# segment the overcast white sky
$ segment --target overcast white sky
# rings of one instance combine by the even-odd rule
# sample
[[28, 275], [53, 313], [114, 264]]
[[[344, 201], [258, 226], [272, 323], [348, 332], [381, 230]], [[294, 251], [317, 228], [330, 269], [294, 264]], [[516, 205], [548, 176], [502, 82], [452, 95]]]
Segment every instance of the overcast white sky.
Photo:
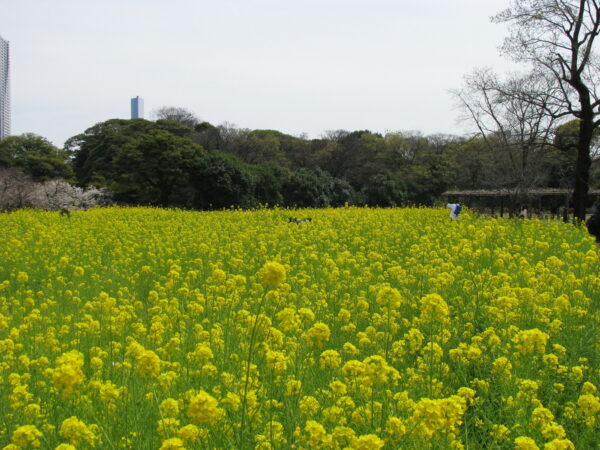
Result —
[[44, 136], [61, 148], [65, 140], [104, 120], [130, 117], [130, 98], [139, 95], [145, 101], [145, 118], [154, 119], [152, 112], [162, 106], [179, 106], [216, 125], [226, 121], [244, 129], [273, 129], [295, 135], [305, 133], [311, 138], [320, 137], [326, 130], [419, 131], [425, 134], [441, 133], [464, 134], [468, 128], [457, 121], [459, 114], [449, 90], [462, 86], [463, 76], [477, 67], [491, 67], [503, 73], [511, 64], [497, 52], [506, 34], [505, 26], [491, 23], [489, 17], [509, 6], [509, 0], [81, 0], [0, 0], [0, 36], [10, 42], [11, 72], [12, 135], [31, 132]]

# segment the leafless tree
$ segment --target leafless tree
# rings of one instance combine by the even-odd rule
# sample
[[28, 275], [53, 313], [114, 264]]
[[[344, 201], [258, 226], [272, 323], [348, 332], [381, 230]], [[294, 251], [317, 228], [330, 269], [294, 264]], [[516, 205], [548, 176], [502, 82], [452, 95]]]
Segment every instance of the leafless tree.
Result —
[[594, 131], [600, 124], [598, 119], [600, 102], [597, 89], [600, 79], [599, 60], [593, 48], [600, 30], [600, 0], [513, 0], [510, 7], [503, 11], [494, 18], [495, 22], [509, 24], [510, 34], [503, 45], [503, 52], [512, 57], [516, 61], [531, 64], [535, 72], [553, 81], [552, 86], [545, 101], [541, 102], [535, 97], [528, 99], [542, 108], [547, 108], [547, 113], [556, 119], [567, 116], [579, 119], [579, 129], [573, 198], [575, 217], [584, 221], [588, 196], [591, 159], [591, 147]]
[[522, 75], [514, 74], [502, 81], [490, 70], [485, 69], [476, 71], [465, 77], [466, 88], [454, 91], [465, 113], [465, 118], [473, 123], [478, 134], [483, 137], [491, 156], [488, 169], [492, 186], [498, 188], [507, 188], [514, 192], [514, 200], [523, 201], [527, 196], [528, 190], [541, 184], [544, 180], [545, 173], [542, 163], [550, 146], [555, 126], [554, 114], [548, 114], [550, 95], [547, 78], [530, 74]]
[[396, 131], [386, 133], [385, 138], [386, 144], [388, 149], [386, 157], [386, 163], [391, 167], [400, 167], [413, 161], [419, 151], [426, 147], [424, 136], [419, 132], [407, 132]]
[[350, 134], [350, 132], [342, 129], [337, 129], [339, 130], [329, 130], [325, 131], [322, 135], [322, 139], [325, 139], [334, 142], [340, 142]]
[[171, 120], [176, 121], [191, 128], [192, 128], [201, 121], [193, 112], [181, 107], [163, 106], [152, 113], [158, 119]]
[[28, 206], [30, 206], [30, 200], [35, 189], [35, 185], [30, 176], [15, 168], [0, 168], [0, 209], [8, 211]]
[[251, 130], [243, 128], [239, 128], [234, 124], [228, 122], [224, 122], [217, 127], [218, 128], [221, 139], [222, 150], [231, 153], [236, 154], [236, 149], [241, 141], [247, 139], [251, 132]]

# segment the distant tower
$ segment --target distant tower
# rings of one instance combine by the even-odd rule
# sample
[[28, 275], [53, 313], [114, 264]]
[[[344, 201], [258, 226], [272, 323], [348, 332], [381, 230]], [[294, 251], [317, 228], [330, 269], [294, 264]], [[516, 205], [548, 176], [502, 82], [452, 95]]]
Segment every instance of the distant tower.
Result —
[[9, 42], [5, 40], [0, 35], [0, 140], [10, 135], [10, 100], [9, 67]]
[[135, 96], [137, 97], [131, 99], [131, 119], [143, 118], [144, 113], [143, 112], [143, 103], [144, 105], [143, 99], [138, 96]]

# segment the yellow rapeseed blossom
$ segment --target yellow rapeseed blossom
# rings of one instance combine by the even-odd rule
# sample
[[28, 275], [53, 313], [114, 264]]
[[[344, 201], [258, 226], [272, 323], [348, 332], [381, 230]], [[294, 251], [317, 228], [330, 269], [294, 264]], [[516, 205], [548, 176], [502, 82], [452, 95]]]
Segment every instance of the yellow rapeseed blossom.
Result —
[[319, 358], [320, 367], [323, 369], [336, 369], [340, 367], [341, 363], [341, 357], [339, 353], [335, 350], [326, 350], [322, 352]]
[[329, 326], [325, 323], [319, 322], [312, 326], [305, 334], [305, 338], [309, 347], [322, 348], [325, 344], [329, 340], [331, 333]]
[[497, 441], [501, 442], [507, 440], [510, 434], [510, 429], [504, 425], [494, 424], [492, 427], [491, 435], [495, 441]]
[[75, 416], [72, 416], [62, 421], [59, 431], [60, 436], [68, 440], [70, 444], [77, 446], [85, 443], [86, 444], [91, 447], [95, 447], [98, 438], [91, 427], [89, 427]]
[[568, 439], [554, 439], [544, 444], [544, 450], [575, 450], [575, 446], [574, 446], [573, 442]]
[[73, 393], [75, 386], [83, 382], [85, 378], [82, 370], [84, 362], [82, 353], [76, 350], [72, 350], [63, 354], [56, 359], [56, 367], [52, 372], [52, 376], [55, 386], [62, 389], [63, 397]]
[[70, 444], [62, 443], [57, 446], [56, 446], [54, 450], [77, 450], [77, 448]]
[[314, 416], [318, 411], [320, 407], [318, 400], [312, 396], [304, 396], [299, 403], [299, 408], [302, 413], [306, 416]]
[[546, 408], [542, 407], [538, 407], [533, 410], [531, 417], [531, 421], [535, 426], [540, 427], [550, 423], [554, 420], [554, 416], [551, 411]]
[[178, 419], [171, 417], [164, 417], [166, 418], [158, 419], [156, 429], [159, 435], [164, 438], [172, 435], [176, 434], [180, 426], [180, 422]]
[[25, 272], [18, 272], [16, 279], [18, 283], [25, 283], [28, 281], [29, 277], [27, 273]]
[[281, 264], [277, 262], [268, 262], [263, 266], [262, 273], [263, 285], [274, 285], [276, 286], [282, 283], [286, 278], [286, 271], [285, 267]]
[[178, 401], [172, 398], [167, 398], [160, 403], [159, 407], [162, 414], [167, 417], [176, 417], [179, 412], [179, 405]]
[[218, 401], [209, 394], [201, 390], [200, 392], [193, 394], [189, 400], [187, 412], [188, 417], [194, 421], [194, 423], [199, 423], [214, 424], [221, 420], [224, 415], [224, 411], [218, 407]]
[[513, 339], [519, 352], [524, 355], [528, 354], [537, 353], [543, 354], [545, 350], [549, 335], [536, 328], [534, 329], [520, 331]]
[[183, 441], [179, 438], [175, 437], [176, 438], [170, 438], [163, 441], [160, 447], [160, 450], [183, 450], [186, 448], [184, 445]]
[[302, 383], [300, 380], [292, 379], [291, 379], [286, 382], [286, 390], [285, 395], [289, 396], [294, 395], [296, 395], [300, 393], [302, 388]]
[[441, 296], [437, 294], [429, 294], [420, 299], [420, 308], [421, 314], [420, 319], [422, 323], [436, 323], [441, 324], [447, 321], [449, 317], [449, 309], [447, 304]]
[[288, 358], [283, 352], [270, 350], [267, 353], [265, 357], [267, 367], [272, 370], [276, 374], [280, 374], [284, 373], [287, 369], [288, 362]]
[[195, 348], [193, 352], [189, 353], [187, 356], [188, 360], [199, 363], [203, 363], [211, 360], [214, 356], [213, 351], [207, 343], [198, 343]]
[[555, 422], [544, 424], [541, 428], [541, 433], [544, 438], [548, 440], [553, 439], [560, 439], [565, 438], [566, 434], [564, 427], [559, 424]]
[[161, 367], [161, 363], [160, 359], [157, 354], [153, 351], [144, 349], [137, 355], [136, 362], [136, 370], [139, 375], [143, 377], [156, 377], [160, 373]]
[[397, 440], [406, 434], [407, 430], [405, 424], [400, 418], [391, 416], [393, 417], [389, 417], [386, 423], [385, 430], [386, 432], [392, 439]]
[[584, 382], [581, 390], [583, 394], [590, 394], [592, 395], [596, 393], [598, 391], [597, 390], [596, 386], [592, 383], [588, 381]]
[[177, 436], [182, 439], [185, 444], [192, 443], [196, 441], [200, 435], [200, 431], [197, 426], [192, 424], [188, 424], [180, 428], [177, 432]]
[[399, 308], [402, 302], [402, 296], [398, 290], [389, 286], [384, 286], [378, 291], [376, 299], [377, 302], [380, 306], [385, 307], [392, 309], [396, 309]]
[[284, 332], [291, 332], [297, 330], [301, 324], [300, 317], [297, 312], [295, 308], [286, 307], [284, 308], [276, 314], [276, 317], [279, 322], [279, 328]]
[[352, 444], [352, 448], [356, 450], [378, 450], [384, 447], [385, 441], [380, 438], [374, 434], [366, 434], [368, 435], [363, 435], [357, 438]]
[[333, 380], [329, 385], [329, 387], [333, 393], [340, 395], [345, 395], [347, 392], [347, 387], [344, 383], [339, 380]]
[[391, 380], [399, 379], [399, 374], [396, 369], [387, 364], [384, 358], [378, 355], [374, 355], [366, 358], [363, 362], [360, 375], [361, 375], [360, 380], [364, 385], [369, 386], [384, 384]]
[[590, 427], [594, 426], [596, 424], [597, 418], [596, 416], [600, 415], [600, 398], [595, 396], [591, 394], [584, 394], [579, 397], [577, 403], [584, 418], [585, 423]]
[[519, 450], [539, 450], [539, 448], [536, 443], [532, 438], [524, 436], [520, 436], [515, 439], [515, 448]]
[[453, 435], [457, 433], [459, 425], [466, 410], [466, 402], [464, 398], [457, 396], [450, 396], [452, 397], [441, 399], [436, 399], [422, 398], [415, 404], [412, 415], [408, 420], [408, 428], [412, 429], [414, 434], [421, 439], [428, 440], [440, 437], [440, 435]]
[[312, 447], [321, 447], [323, 443], [325, 443], [327, 438], [327, 434], [323, 426], [319, 423], [313, 420], [307, 420], [305, 427], [305, 431], [308, 435], [308, 444]]
[[238, 411], [241, 407], [241, 399], [239, 395], [231, 392], [228, 392], [225, 397], [221, 401], [225, 408], [229, 410], [234, 412]]
[[34, 448], [38, 448], [42, 445], [39, 439], [42, 437], [42, 433], [38, 430], [36, 426], [32, 425], [23, 425], [16, 428], [12, 435], [12, 442], [16, 445], [24, 448], [30, 446]]

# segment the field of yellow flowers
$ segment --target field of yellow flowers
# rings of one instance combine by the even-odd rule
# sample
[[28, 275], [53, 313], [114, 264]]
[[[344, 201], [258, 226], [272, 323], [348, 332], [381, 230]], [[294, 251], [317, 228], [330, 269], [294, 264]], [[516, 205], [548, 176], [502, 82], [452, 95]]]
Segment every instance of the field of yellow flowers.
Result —
[[[549, 449], [597, 448], [600, 441], [600, 264], [598, 248], [582, 228], [556, 221], [491, 219], [464, 212], [460, 221], [451, 222], [445, 209], [381, 209], [351, 208], [299, 211], [278, 210], [197, 212], [143, 208], [101, 208], [73, 213], [69, 219], [54, 212], [22, 211], [0, 215], [0, 449], [45, 448], [63, 450], [78, 448], [179, 449], [211, 448], [442, 449], [452, 448]], [[288, 223], [289, 215], [313, 217], [307, 224]]]

